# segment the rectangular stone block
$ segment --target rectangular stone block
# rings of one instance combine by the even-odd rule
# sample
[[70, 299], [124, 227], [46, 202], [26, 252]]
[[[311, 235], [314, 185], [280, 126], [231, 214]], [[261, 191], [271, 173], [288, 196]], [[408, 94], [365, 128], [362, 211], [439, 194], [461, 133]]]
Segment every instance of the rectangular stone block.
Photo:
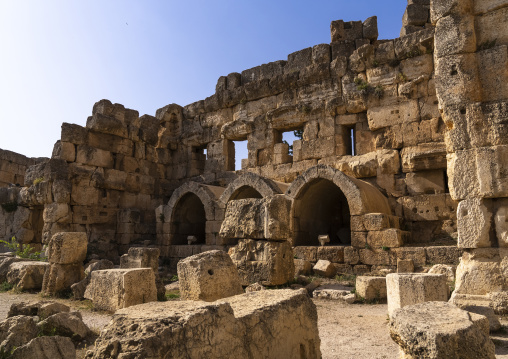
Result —
[[370, 247], [375, 248], [380, 248], [384, 247], [391, 248], [401, 247], [407, 240], [411, 233], [402, 230], [393, 228], [383, 230], [379, 231], [369, 231], [367, 237], [367, 242]]
[[85, 298], [90, 299], [93, 303], [95, 308], [113, 312], [119, 309], [128, 307], [134, 305], [150, 302], [155, 302], [157, 299], [157, 292], [155, 282], [155, 276], [152, 268], [138, 268], [134, 269], [114, 269], [93, 271], [90, 282], [85, 292]]
[[394, 261], [393, 255], [388, 251], [380, 249], [360, 249], [359, 251], [360, 263], [368, 265], [393, 265]]
[[429, 171], [425, 171], [413, 172], [407, 173], [406, 178], [406, 186], [409, 193], [413, 195], [424, 194], [437, 194], [445, 192], [444, 171], [442, 170], [431, 170]]
[[421, 195], [409, 197], [402, 197], [397, 200], [402, 206], [405, 219], [411, 221], [427, 221], [444, 220], [456, 217], [457, 202], [451, 199], [450, 195], [446, 194], [436, 194], [434, 195]]
[[391, 317], [395, 310], [410, 305], [431, 301], [448, 301], [448, 289], [447, 280], [445, 275], [426, 274], [415, 274], [417, 273], [405, 274], [387, 274], [386, 281], [387, 289], [388, 312]]
[[50, 263], [65, 264], [82, 263], [86, 257], [88, 241], [87, 234], [84, 232], [63, 232], [54, 234], [49, 243], [48, 250], [48, 260]]
[[429, 143], [427, 144], [422, 144], [418, 146], [406, 147], [401, 151], [402, 172], [410, 172], [426, 170], [445, 169], [447, 168], [446, 149], [444, 143]]
[[308, 261], [311, 262], [316, 262], [317, 260], [317, 247], [313, 246], [298, 246], [293, 248], [294, 256], [299, 259], [303, 259]]
[[366, 300], [385, 299], [387, 296], [386, 277], [361, 276], [356, 277], [356, 294]]
[[396, 254], [397, 259], [406, 260], [412, 260], [415, 266], [424, 266], [426, 263], [426, 253], [424, 247], [402, 247], [391, 250]]
[[435, 247], [426, 247], [425, 250], [426, 259], [427, 263], [432, 265], [437, 264], [444, 264], [455, 265], [459, 264], [459, 260], [462, 255], [463, 250], [454, 246], [439, 246]]
[[372, 131], [391, 126], [406, 122], [420, 121], [418, 101], [416, 100], [410, 100], [412, 101], [403, 102], [395, 105], [370, 108], [367, 111], [367, 116], [369, 127]]
[[344, 261], [344, 247], [342, 246], [322, 246], [317, 248], [317, 260], [327, 260], [333, 263], [343, 263]]
[[108, 168], [113, 168], [114, 163], [112, 153], [110, 152], [84, 145], [78, 145], [77, 150], [76, 162], [87, 165]]
[[[503, 45], [477, 52], [479, 75], [482, 88], [482, 97], [484, 102], [488, 102], [506, 99], [508, 98], [508, 81], [505, 80], [508, 78], [508, 61], [507, 46]], [[505, 22], [508, 17], [508, 13], [507, 11]]]

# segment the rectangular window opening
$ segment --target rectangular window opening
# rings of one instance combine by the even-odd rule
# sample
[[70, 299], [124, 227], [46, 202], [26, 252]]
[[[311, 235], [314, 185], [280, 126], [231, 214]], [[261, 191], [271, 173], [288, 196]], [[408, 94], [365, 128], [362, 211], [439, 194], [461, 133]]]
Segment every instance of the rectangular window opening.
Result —
[[346, 155], [355, 156], [356, 154], [356, 131], [354, 126], [352, 127], [346, 127], [345, 130], [344, 138], [344, 142], [346, 149]]
[[248, 142], [246, 138], [245, 140], [233, 141], [232, 142], [234, 146], [233, 152], [234, 170], [241, 170], [242, 168], [242, 159], [247, 159], [248, 157], [248, 150], [247, 148]]

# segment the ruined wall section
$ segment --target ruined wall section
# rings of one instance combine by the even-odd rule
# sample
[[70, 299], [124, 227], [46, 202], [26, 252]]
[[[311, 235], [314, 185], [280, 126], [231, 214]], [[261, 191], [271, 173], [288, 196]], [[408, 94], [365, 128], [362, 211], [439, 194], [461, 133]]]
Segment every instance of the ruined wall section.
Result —
[[20, 154], [11, 151], [0, 149], [0, 187], [6, 187], [10, 185], [18, 185], [20, 186], [24, 184], [24, 178], [26, 170], [28, 167], [36, 164], [46, 159], [43, 158], [30, 158]]
[[138, 112], [103, 99], [94, 105], [92, 116], [88, 118], [86, 127], [66, 123], [62, 125], [61, 139], [55, 145], [52, 157], [49, 161], [30, 167], [26, 174], [25, 185], [17, 197], [18, 204], [33, 209], [40, 209], [43, 219], [39, 243], [46, 244], [54, 233], [61, 232], [86, 232], [89, 240], [89, 252], [104, 258], [116, 260], [134, 244], [155, 244], [155, 208], [168, 200], [171, 193], [182, 183], [179, 179], [186, 176], [186, 165], [191, 154], [178, 142], [182, 126], [182, 107], [175, 105], [170, 105], [158, 111], [155, 117], [146, 115], [139, 117]]
[[[340, 170], [349, 175], [372, 183], [388, 197], [395, 215], [405, 218], [407, 229], [413, 232], [412, 242], [428, 242], [438, 239], [450, 240], [456, 233], [455, 213], [457, 204], [448, 195], [446, 172], [446, 150], [444, 142], [444, 125], [438, 107], [435, 86], [433, 53], [434, 49], [434, 27], [429, 27], [394, 40], [377, 40], [377, 19], [372, 17], [364, 22], [333, 21], [331, 25], [332, 43], [318, 45], [290, 54], [287, 61], [277, 61], [219, 78], [215, 95], [184, 107], [184, 143], [190, 143], [197, 150], [207, 148], [207, 158], [199, 168], [193, 165], [205, 183], [220, 185], [228, 181], [217, 178], [234, 169], [234, 141], [248, 140], [248, 158], [242, 160], [242, 169], [278, 181], [290, 183], [307, 169], [318, 164], [324, 164]], [[290, 144], [283, 143], [283, 132], [303, 129], [303, 138]], [[292, 144], [292, 155], [288, 152]]]
[[452, 300], [459, 304], [477, 301], [492, 307], [499, 313], [508, 312], [507, 280], [508, 260], [507, 214], [508, 210], [508, 108], [508, 1], [480, 0], [476, 1], [468, 0], [455, 1], [433, 0], [431, 10], [432, 21], [436, 26], [436, 49], [434, 56], [436, 63], [436, 89], [447, 130], [445, 136], [448, 164], [449, 187], [452, 198], [459, 201], [457, 214], [458, 224], [458, 247], [465, 250], [457, 272], [456, 288]]

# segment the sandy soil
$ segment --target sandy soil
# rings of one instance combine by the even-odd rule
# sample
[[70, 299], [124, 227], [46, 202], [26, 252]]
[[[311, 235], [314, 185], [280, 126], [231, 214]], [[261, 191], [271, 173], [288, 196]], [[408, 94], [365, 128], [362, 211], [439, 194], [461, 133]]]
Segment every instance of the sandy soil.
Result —
[[[391, 340], [387, 326], [388, 321], [386, 304], [346, 304], [341, 302], [321, 299], [314, 299], [318, 312], [318, 322], [323, 359], [346, 359], [359, 358], [380, 359], [384, 358], [389, 359], [398, 358], [398, 346]], [[75, 310], [82, 312], [84, 322], [93, 330], [97, 332], [109, 322], [111, 315], [107, 313], [92, 311], [89, 301], [84, 302], [51, 298], [70, 306]], [[24, 293], [18, 294], [10, 293], [0, 293], [0, 320], [5, 319], [11, 304], [23, 301], [37, 301], [46, 299], [37, 294], [30, 294]], [[508, 332], [504, 331], [491, 336], [496, 346], [496, 359], [508, 359]], [[85, 352], [93, 347], [93, 341], [79, 345], [78, 358], [83, 358]], [[508, 317], [500, 318], [503, 325], [508, 329]]]

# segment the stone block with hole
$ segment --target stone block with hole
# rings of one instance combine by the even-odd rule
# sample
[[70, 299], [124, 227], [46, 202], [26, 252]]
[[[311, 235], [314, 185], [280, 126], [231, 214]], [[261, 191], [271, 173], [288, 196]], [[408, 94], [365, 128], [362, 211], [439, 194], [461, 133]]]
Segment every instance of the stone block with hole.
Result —
[[366, 300], [386, 299], [387, 295], [386, 277], [362, 276], [358, 276], [356, 279], [356, 294]]
[[393, 273], [386, 276], [387, 292], [388, 312], [391, 317], [396, 309], [415, 304], [431, 301], [448, 301], [448, 290], [447, 279], [445, 275], [435, 274], [411, 273]]
[[212, 250], [185, 258], [178, 262], [177, 266], [179, 281], [181, 298], [184, 300], [200, 300], [209, 302], [243, 293], [242, 287], [237, 269], [231, 258], [226, 252], [218, 250]]
[[114, 311], [134, 305], [156, 301], [157, 294], [154, 271], [150, 268], [136, 268], [132, 269], [117, 269], [99, 270], [91, 272], [91, 280], [86, 289], [84, 297], [92, 301], [95, 308], [110, 311]]

